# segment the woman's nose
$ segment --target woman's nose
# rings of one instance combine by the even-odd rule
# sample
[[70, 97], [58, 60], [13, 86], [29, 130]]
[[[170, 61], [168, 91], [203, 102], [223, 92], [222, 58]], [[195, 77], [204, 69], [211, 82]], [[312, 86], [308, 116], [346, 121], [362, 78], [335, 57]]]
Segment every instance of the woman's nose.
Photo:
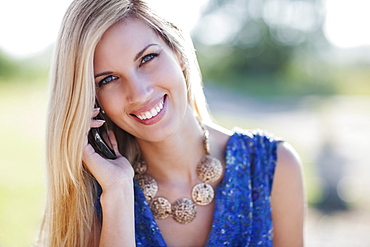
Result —
[[152, 84], [145, 77], [138, 75], [134, 75], [129, 78], [128, 79], [128, 84], [127, 82], [128, 88], [127, 87], [128, 90], [126, 96], [127, 97], [127, 101], [131, 103], [143, 103], [147, 101], [150, 97], [152, 94], [154, 89]]

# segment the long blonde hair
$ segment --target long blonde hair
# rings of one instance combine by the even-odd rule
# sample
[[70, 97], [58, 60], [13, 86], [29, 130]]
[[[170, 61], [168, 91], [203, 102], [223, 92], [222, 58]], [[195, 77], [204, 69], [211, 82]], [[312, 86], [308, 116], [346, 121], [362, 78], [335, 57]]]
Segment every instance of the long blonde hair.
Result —
[[[184, 71], [188, 92], [188, 100], [195, 113], [200, 119], [209, 120], [199, 69], [192, 43], [189, 37], [171, 23], [166, 21], [157, 15], [141, 0], [75, 0], [68, 9], [63, 20], [55, 48], [53, 65], [50, 74], [50, 93], [47, 128], [46, 151], [47, 174], [48, 182], [47, 201], [43, 224], [41, 229], [39, 244], [47, 246], [88, 246], [97, 245], [100, 228], [100, 223], [97, 219], [94, 204], [96, 200], [96, 181], [82, 164], [82, 152], [86, 135], [90, 128], [90, 120], [95, 101], [95, 87], [93, 75], [93, 60], [95, 48], [105, 31], [116, 22], [129, 17], [142, 19], [157, 32], [172, 49], [180, 54], [186, 67]], [[111, 127], [116, 133], [119, 143], [123, 141], [126, 145], [119, 145], [121, 153], [132, 162], [138, 154], [139, 150], [135, 142], [135, 138], [111, 123]]]

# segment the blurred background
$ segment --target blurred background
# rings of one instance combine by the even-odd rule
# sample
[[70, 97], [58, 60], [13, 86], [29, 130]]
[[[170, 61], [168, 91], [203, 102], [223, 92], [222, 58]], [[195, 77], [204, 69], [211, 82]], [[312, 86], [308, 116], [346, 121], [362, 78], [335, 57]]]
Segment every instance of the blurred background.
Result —
[[[370, 2], [365, 0], [197, 0], [188, 1], [151, 0], [154, 6], [168, 18], [190, 32], [193, 38], [204, 79], [209, 106], [216, 122], [228, 128], [264, 129], [288, 141], [297, 149], [303, 161], [308, 205], [306, 231], [306, 247], [337, 246], [370, 246], [370, 181], [368, 177], [370, 158], [370, 34], [368, 30]], [[0, 1], [0, 109], [1, 113], [0, 130], [0, 246], [33, 246], [42, 218], [45, 196], [44, 138], [48, 91], [48, 73], [52, 50], [63, 15], [71, 0], [59, 1], [33, 0]]]

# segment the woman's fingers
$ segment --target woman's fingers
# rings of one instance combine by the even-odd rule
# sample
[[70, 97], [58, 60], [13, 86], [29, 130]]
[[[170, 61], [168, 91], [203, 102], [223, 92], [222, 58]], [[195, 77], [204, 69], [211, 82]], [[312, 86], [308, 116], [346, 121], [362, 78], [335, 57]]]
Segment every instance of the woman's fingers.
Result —
[[91, 122], [90, 127], [93, 128], [98, 128], [102, 126], [105, 122], [104, 120], [96, 119], [92, 119]]
[[90, 125], [91, 128], [97, 128], [102, 126], [105, 122], [104, 120], [98, 119], [94, 119], [99, 113], [100, 112], [100, 108], [94, 108], [92, 113], [92, 117]]
[[93, 109], [92, 118], [96, 117], [99, 113], [100, 112], [100, 108], [95, 108]]
[[108, 179], [109, 175], [110, 174], [104, 174], [107, 173], [107, 169], [112, 165], [108, 163], [108, 161], [103, 158], [98, 154], [97, 154], [93, 148], [90, 144], [87, 144], [84, 149], [83, 154], [83, 163], [86, 167], [98, 181], [101, 185], [105, 184]]
[[119, 151], [118, 146], [117, 140], [113, 131], [112, 130], [108, 130], [108, 137], [112, 146], [113, 149], [117, 157], [120, 156], [122, 156]]
[[[117, 157], [116, 159], [112, 160], [103, 158], [102, 156], [95, 152], [94, 148], [88, 143], [86, 135], [86, 139], [85, 146], [83, 152], [83, 162], [86, 167], [93, 175], [98, 181], [101, 186], [105, 189], [110, 188], [114, 185], [124, 184], [128, 181], [132, 181], [134, 174], [133, 169], [131, 165], [128, 160], [119, 153], [117, 141], [113, 131], [109, 130], [106, 134], [103, 130], [101, 136], [105, 141], [114, 151]], [[100, 111], [100, 108], [94, 108], [92, 112], [92, 116], [90, 124], [91, 128], [99, 128], [104, 124], [104, 120], [95, 119], [98, 115]]]
[[117, 159], [113, 160], [105, 159], [95, 152], [95, 151], [90, 144], [87, 144], [84, 149], [83, 154], [83, 163], [86, 167], [92, 174], [97, 180], [104, 190], [125, 184], [133, 180], [134, 175], [133, 168], [127, 159], [122, 156], [117, 152]]

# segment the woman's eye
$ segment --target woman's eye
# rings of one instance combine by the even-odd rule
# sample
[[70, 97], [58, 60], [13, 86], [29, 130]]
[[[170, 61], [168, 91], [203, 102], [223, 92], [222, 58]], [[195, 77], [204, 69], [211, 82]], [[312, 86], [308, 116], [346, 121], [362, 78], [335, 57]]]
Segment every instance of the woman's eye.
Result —
[[100, 81], [99, 80], [98, 87], [100, 87], [113, 81], [119, 78], [116, 76], [111, 75], [106, 77], [105, 78]]
[[160, 54], [152, 53], [147, 55], [145, 55], [141, 60], [141, 64], [139, 65], [142, 65], [150, 61], [154, 58], [158, 56]]

